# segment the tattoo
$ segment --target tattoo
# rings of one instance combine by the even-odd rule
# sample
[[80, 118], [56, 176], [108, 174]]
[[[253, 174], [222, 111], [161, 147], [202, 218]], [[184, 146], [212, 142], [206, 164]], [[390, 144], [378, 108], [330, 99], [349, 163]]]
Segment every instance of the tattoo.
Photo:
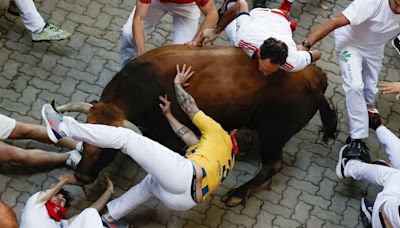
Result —
[[182, 127], [175, 132], [178, 137], [182, 138], [186, 133], [190, 132], [190, 130], [185, 126]]
[[194, 115], [194, 114], [198, 112], [199, 110], [195, 101], [193, 97], [188, 93], [184, 90], [180, 84], [175, 83], [175, 87], [176, 97], [178, 102], [183, 110], [186, 112], [191, 120]]

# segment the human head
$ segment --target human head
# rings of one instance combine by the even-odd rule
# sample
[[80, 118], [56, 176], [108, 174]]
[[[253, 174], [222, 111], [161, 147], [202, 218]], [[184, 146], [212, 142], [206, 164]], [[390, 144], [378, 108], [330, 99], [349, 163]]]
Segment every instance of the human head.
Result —
[[389, 4], [391, 9], [393, 12], [393, 13], [398, 14], [400, 14], [400, 0], [389, 0]]
[[283, 42], [274, 38], [271, 37], [264, 41], [262, 45], [260, 47], [259, 70], [264, 74], [262, 75], [267, 76], [278, 70], [280, 66], [284, 64], [288, 55], [288, 49], [287, 45]]
[[71, 198], [68, 192], [62, 189], [57, 193], [57, 194], [50, 199], [52, 202], [63, 207], [68, 208], [70, 205]]
[[46, 208], [48, 213], [50, 217], [56, 221], [59, 221], [66, 216], [67, 212], [67, 209], [70, 205], [71, 198], [69, 194], [69, 193], [62, 189], [59, 192], [45, 203]]
[[243, 155], [249, 152], [253, 149], [258, 137], [256, 132], [252, 130], [246, 129], [242, 128], [244, 129], [236, 129], [231, 131], [231, 134], [234, 134], [237, 144], [239, 148], [239, 155]]

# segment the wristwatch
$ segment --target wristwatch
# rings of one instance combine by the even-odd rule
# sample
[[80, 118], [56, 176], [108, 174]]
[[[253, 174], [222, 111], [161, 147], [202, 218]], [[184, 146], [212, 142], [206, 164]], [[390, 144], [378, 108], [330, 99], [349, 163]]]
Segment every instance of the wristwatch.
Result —
[[311, 45], [309, 41], [308, 40], [304, 40], [302, 43], [302, 44], [305, 48], [310, 49], [311, 47]]

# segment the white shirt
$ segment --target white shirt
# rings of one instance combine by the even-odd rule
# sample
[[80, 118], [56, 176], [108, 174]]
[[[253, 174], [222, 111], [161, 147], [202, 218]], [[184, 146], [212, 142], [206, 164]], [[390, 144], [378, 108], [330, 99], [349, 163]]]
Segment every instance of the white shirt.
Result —
[[335, 34], [335, 43], [337, 51], [349, 46], [354, 47], [368, 53], [372, 56], [383, 57], [383, 53], [385, 44], [400, 33], [400, 14], [396, 14], [390, 9], [389, 0], [355, 0], [341, 13], [350, 21], [350, 25], [349, 25], [336, 29]]
[[[240, 40], [238, 45], [244, 48], [245, 53], [251, 57], [254, 53], [254, 49], [258, 49], [266, 39], [272, 37], [285, 43], [288, 48], [288, 56], [285, 63], [281, 68], [287, 71], [299, 71], [311, 63], [311, 57], [309, 53], [305, 51], [298, 51], [295, 43], [293, 39], [293, 34], [290, 26], [290, 22], [283, 16], [277, 13], [272, 12], [272, 10], [265, 8], [257, 8], [250, 11], [250, 22], [246, 24], [244, 30], [237, 32]], [[274, 11], [280, 11], [275, 9], [274, 9]], [[237, 18], [240, 19], [241, 15]]]
[[60, 228], [67, 227], [67, 222], [66, 220], [62, 220], [59, 222], [57, 222], [51, 218], [48, 214], [45, 204], [46, 203], [38, 203], [36, 202], [40, 192], [38, 192], [29, 198], [21, 215], [20, 228]]

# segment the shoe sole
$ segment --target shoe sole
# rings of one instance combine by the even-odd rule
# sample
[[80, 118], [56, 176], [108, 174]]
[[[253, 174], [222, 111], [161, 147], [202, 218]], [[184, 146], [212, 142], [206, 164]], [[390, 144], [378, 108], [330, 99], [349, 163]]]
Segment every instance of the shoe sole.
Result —
[[344, 145], [341, 149], [339, 153], [339, 157], [336, 167], [336, 175], [337, 175], [339, 179], [343, 179], [345, 178], [342, 173], [341, 168], [342, 157], [344, 149], [349, 145]]
[[56, 40], [33, 40], [32, 38], [32, 42], [37, 43], [41, 43], [41, 42], [45, 43], [56, 42], [64, 40], [70, 40], [70, 36], [69, 38], [64, 38]]
[[55, 42], [65, 40], [70, 40], [72, 36], [71, 34], [69, 37], [57, 39], [52, 40], [48, 39], [50, 40], [36, 40], [32, 39], [32, 42], [38, 43], [43, 42]]
[[363, 197], [362, 196], [361, 203], [361, 209], [362, 211], [369, 221], [370, 223], [372, 219], [370, 214], [368, 210], [365, 206], [364, 202], [362, 202], [366, 199]]
[[394, 40], [396, 39], [392, 39], [391, 43], [392, 45], [399, 55], [400, 55], [400, 50], [396, 47], [395, 42]]
[[56, 144], [58, 141], [58, 140], [53, 132], [53, 131], [48, 120], [47, 121], [45, 109], [46, 106], [43, 106], [41, 111], [42, 119], [43, 119], [45, 123], [48, 136], [50, 140]]

